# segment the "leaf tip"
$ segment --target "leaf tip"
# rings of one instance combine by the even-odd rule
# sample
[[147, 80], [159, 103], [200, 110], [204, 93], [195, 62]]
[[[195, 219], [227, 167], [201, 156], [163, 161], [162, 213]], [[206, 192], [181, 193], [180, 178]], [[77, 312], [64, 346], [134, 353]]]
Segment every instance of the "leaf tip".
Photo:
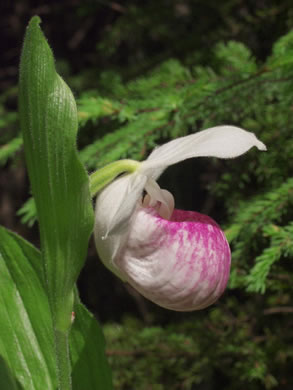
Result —
[[41, 18], [37, 15], [33, 16], [30, 20], [29, 25], [29, 27], [39, 27], [39, 26], [41, 22]]

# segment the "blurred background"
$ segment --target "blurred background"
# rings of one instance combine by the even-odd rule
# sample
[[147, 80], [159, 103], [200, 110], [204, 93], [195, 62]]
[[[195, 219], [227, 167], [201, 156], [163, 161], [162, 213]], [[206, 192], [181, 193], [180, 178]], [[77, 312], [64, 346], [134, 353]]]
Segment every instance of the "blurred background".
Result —
[[175, 137], [220, 124], [234, 124], [254, 132], [268, 145], [269, 153], [261, 155], [256, 150], [232, 162], [212, 159], [199, 159], [181, 163], [166, 172], [159, 183], [174, 193], [177, 207], [209, 214], [223, 226], [231, 243], [233, 263], [230, 287], [218, 303], [201, 312], [175, 313], [156, 306], [117, 279], [100, 263], [92, 239], [89, 246], [88, 259], [78, 281], [81, 299], [103, 325], [107, 343], [106, 351], [113, 369], [115, 389], [128, 390], [197, 389], [293, 389], [293, 339], [292, 268], [293, 248], [292, 208], [293, 186], [292, 180], [293, 156], [292, 132], [293, 64], [293, 6], [291, 0], [203, 0], [150, 0], [146, 1], [68, 0], [59, 1], [3, 0], [0, 5], [1, 40], [0, 87], [0, 223], [39, 246], [38, 228], [25, 165], [17, 115], [17, 92], [18, 66], [25, 29], [31, 16], [38, 15], [42, 18], [42, 28], [54, 53], [58, 71], [73, 91], [78, 103], [80, 127], [78, 141], [81, 157], [89, 172], [113, 160], [125, 157], [143, 159], [154, 146]]

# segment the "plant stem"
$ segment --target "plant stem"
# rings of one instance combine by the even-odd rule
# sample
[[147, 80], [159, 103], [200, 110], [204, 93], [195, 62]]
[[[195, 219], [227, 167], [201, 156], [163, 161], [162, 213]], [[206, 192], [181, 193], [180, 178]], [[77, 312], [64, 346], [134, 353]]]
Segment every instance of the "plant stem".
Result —
[[56, 350], [57, 366], [58, 390], [72, 390], [71, 373], [71, 369], [69, 351], [69, 342], [68, 338], [69, 332], [59, 331], [55, 326], [54, 330], [55, 334], [55, 346]]
[[109, 164], [98, 170], [90, 175], [90, 188], [91, 196], [93, 197], [102, 189], [108, 184], [116, 178], [119, 174], [124, 173], [131, 173], [135, 172], [138, 168], [140, 164], [139, 162], [134, 160], [125, 159], [123, 160], [119, 160]]

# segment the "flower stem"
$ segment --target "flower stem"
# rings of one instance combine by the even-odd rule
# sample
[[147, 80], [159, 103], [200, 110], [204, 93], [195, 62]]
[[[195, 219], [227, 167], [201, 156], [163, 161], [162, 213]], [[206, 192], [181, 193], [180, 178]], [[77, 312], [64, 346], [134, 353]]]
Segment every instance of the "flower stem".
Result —
[[52, 314], [54, 334], [55, 348], [57, 372], [58, 390], [72, 390], [71, 369], [71, 365], [69, 349], [69, 335], [71, 327], [72, 319], [71, 321], [73, 307], [74, 297], [73, 292], [67, 295], [69, 296], [64, 296], [61, 298], [56, 297], [50, 302]]
[[68, 336], [69, 332], [61, 331], [55, 328], [55, 343], [57, 363], [58, 390], [72, 390], [71, 373], [71, 369], [69, 351], [69, 343]]
[[109, 164], [98, 170], [90, 175], [90, 188], [91, 196], [93, 197], [102, 189], [108, 184], [116, 178], [119, 174], [124, 173], [131, 173], [135, 172], [138, 168], [140, 164], [138, 161], [127, 159], [119, 160]]

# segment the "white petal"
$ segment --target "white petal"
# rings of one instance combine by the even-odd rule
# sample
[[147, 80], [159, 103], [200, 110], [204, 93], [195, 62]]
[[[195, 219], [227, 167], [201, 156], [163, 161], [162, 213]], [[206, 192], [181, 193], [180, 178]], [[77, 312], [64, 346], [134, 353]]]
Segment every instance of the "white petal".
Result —
[[165, 169], [169, 166], [190, 158], [208, 156], [222, 158], [233, 158], [245, 153], [255, 145], [260, 150], [266, 150], [266, 146], [256, 138], [254, 134], [237, 127], [231, 126], [217, 126], [200, 132], [173, 140], [155, 149], [150, 155], [147, 160], [141, 164], [140, 172], [156, 180]]
[[155, 206], [157, 202], [161, 203], [159, 208], [158, 211], [161, 216], [166, 219], [168, 219], [171, 217], [174, 207], [175, 204], [173, 195], [168, 191], [166, 190], [161, 189], [157, 183], [152, 179], [149, 179], [146, 184], [145, 187], [146, 192], [150, 195], [150, 199], [146, 201], [150, 202], [149, 203], [149, 206]]
[[138, 174], [124, 175], [110, 184], [99, 194], [96, 201], [95, 216], [95, 223], [94, 232], [96, 247], [101, 258], [104, 263], [111, 271], [116, 273], [120, 277], [119, 273], [114, 268], [113, 260], [117, 252], [123, 243], [127, 234], [127, 229], [129, 221], [137, 205], [137, 201], [141, 195], [147, 179], [145, 176]]
[[147, 180], [146, 176], [139, 174], [127, 174], [117, 179], [107, 186], [98, 196], [96, 202], [96, 220], [101, 220], [99, 234], [105, 239], [110, 234], [123, 230], [128, 222], [136, 206], [137, 202], [141, 195]]
[[171, 217], [174, 210], [175, 202], [173, 195], [168, 191], [164, 189], [161, 189], [161, 192], [165, 202], [161, 204], [158, 211], [160, 216], [165, 219], [169, 220]]

